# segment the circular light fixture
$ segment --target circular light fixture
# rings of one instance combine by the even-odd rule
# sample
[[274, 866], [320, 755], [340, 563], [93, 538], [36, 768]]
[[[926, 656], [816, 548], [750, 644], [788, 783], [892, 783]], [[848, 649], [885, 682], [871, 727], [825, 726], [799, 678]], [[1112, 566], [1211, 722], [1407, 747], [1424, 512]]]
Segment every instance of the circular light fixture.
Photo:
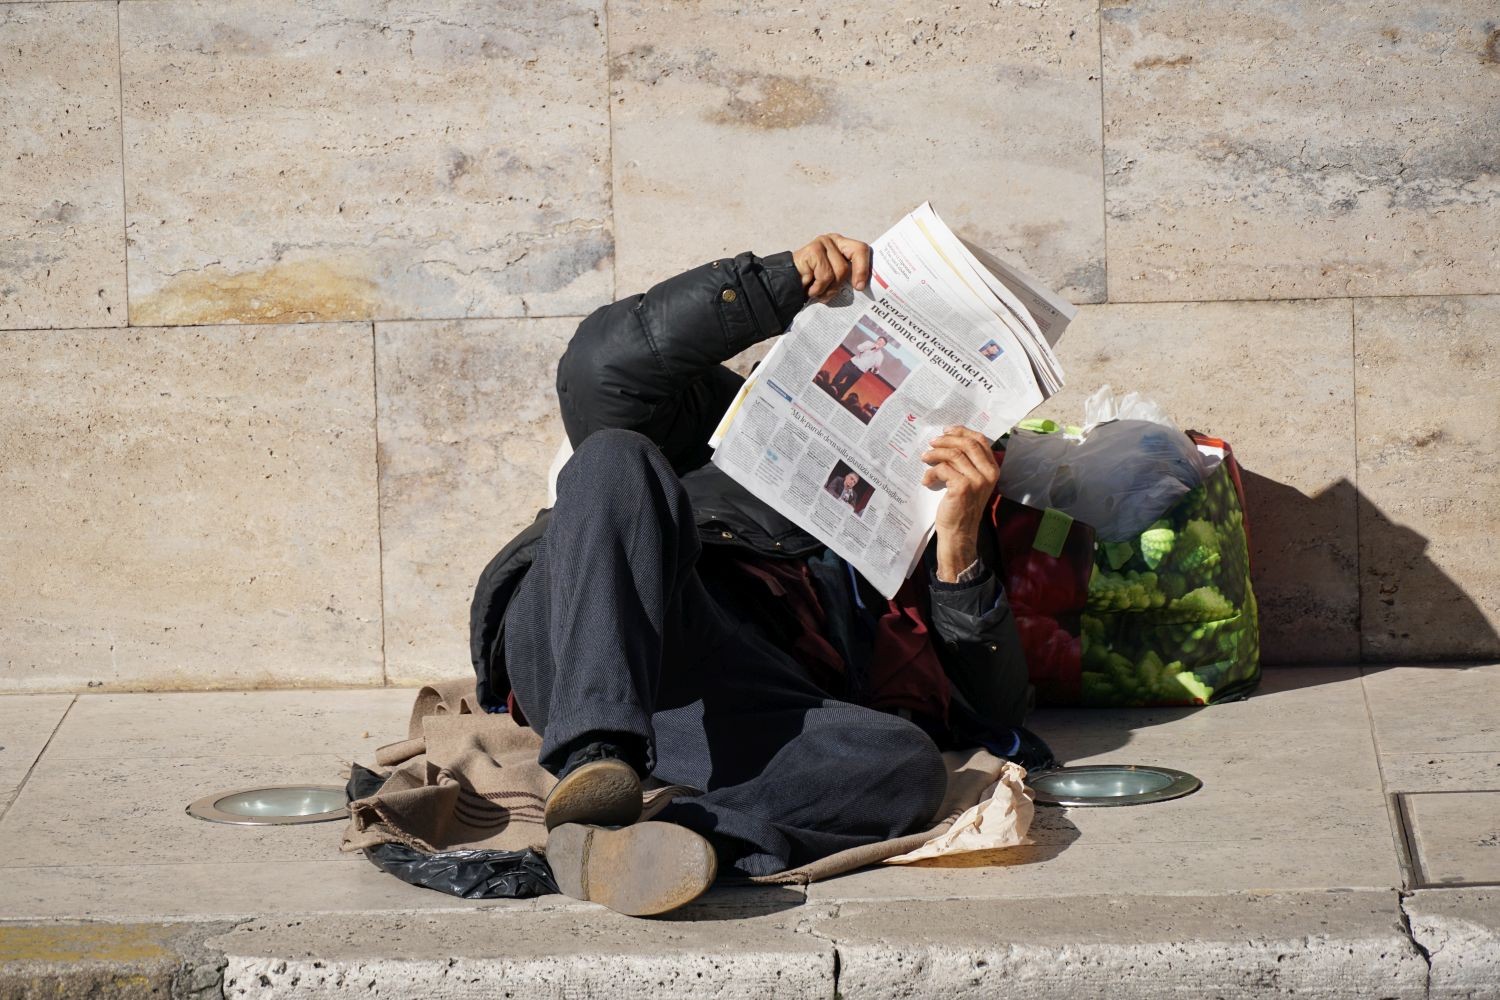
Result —
[[1036, 803], [1061, 806], [1124, 806], [1164, 801], [1188, 795], [1201, 788], [1201, 781], [1192, 775], [1171, 768], [1135, 765], [1085, 765], [1056, 768], [1030, 777]]
[[187, 807], [188, 814], [207, 821], [234, 825], [257, 826], [304, 824], [344, 819], [347, 815], [345, 789], [334, 785], [288, 785], [217, 793], [197, 800]]

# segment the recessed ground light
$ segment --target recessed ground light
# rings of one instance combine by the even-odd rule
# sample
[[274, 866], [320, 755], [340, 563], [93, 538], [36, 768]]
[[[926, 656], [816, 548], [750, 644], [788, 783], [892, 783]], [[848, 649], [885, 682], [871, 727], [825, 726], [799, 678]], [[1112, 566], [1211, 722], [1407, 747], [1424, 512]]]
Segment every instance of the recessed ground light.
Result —
[[217, 793], [195, 801], [187, 807], [188, 814], [210, 822], [251, 826], [303, 824], [343, 819], [347, 816], [345, 790], [338, 785], [288, 785]]
[[1085, 765], [1059, 768], [1036, 774], [1029, 779], [1037, 803], [1062, 806], [1125, 806], [1169, 800], [1190, 794], [1201, 787], [1201, 781], [1192, 775], [1170, 768], [1133, 765]]

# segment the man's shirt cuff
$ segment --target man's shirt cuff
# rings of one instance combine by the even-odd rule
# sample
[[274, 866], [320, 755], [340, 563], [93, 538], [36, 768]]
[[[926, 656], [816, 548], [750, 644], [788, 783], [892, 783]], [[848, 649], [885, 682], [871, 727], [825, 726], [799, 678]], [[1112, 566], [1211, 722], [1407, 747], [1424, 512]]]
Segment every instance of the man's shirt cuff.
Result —
[[937, 578], [935, 568], [930, 569], [929, 591], [933, 602], [974, 618], [981, 618], [998, 606], [1000, 588], [998, 579], [982, 559], [977, 559], [962, 571], [955, 582], [945, 582]]

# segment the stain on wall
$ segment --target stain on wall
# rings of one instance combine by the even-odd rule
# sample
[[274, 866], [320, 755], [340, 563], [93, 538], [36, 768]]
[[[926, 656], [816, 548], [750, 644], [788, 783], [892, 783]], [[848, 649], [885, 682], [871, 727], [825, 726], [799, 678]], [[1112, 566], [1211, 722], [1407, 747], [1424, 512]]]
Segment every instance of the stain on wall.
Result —
[[167, 325], [171, 324], [278, 323], [370, 319], [378, 313], [379, 295], [378, 284], [353, 263], [313, 260], [281, 262], [265, 268], [234, 273], [215, 265], [175, 276], [165, 287], [131, 302], [131, 321], [137, 324]]

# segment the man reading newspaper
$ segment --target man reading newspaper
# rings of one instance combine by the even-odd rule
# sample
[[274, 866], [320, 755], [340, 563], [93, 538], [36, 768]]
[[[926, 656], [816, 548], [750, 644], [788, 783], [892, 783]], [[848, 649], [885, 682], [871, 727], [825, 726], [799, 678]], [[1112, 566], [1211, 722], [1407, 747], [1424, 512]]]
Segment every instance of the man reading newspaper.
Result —
[[[600, 309], [579, 325], [556, 376], [563, 422], [574, 451], [557, 478], [556, 503], [490, 561], [478, 583], [472, 611], [472, 655], [482, 704], [490, 711], [511, 711], [543, 737], [540, 763], [560, 778], [545, 807], [547, 857], [564, 892], [632, 914], [661, 913], [697, 897], [717, 874], [768, 875], [856, 846], [871, 844], [926, 828], [946, 792], [940, 748], [986, 745], [1023, 763], [1051, 755], [1021, 727], [1030, 703], [1026, 671], [1010, 606], [995, 573], [991, 529], [986, 518], [999, 472], [989, 439], [977, 430], [950, 425], [926, 440], [911, 487], [940, 492], [925, 561], [891, 600], [819, 540], [749, 492], [710, 460], [709, 439], [743, 380], [723, 365], [751, 345], [778, 335], [808, 303], [871, 282], [871, 246], [834, 233], [817, 237], [797, 251], [719, 259]], [[650, 777], [701, 793], [677, 797], [649, 822], [641, 822], [641, 780]], [[839, 476], [836, 495], [823, 497], [846, 516], [868, 485], [853, 471]], [[835, 494], [825, 475], [814, 492]]]

